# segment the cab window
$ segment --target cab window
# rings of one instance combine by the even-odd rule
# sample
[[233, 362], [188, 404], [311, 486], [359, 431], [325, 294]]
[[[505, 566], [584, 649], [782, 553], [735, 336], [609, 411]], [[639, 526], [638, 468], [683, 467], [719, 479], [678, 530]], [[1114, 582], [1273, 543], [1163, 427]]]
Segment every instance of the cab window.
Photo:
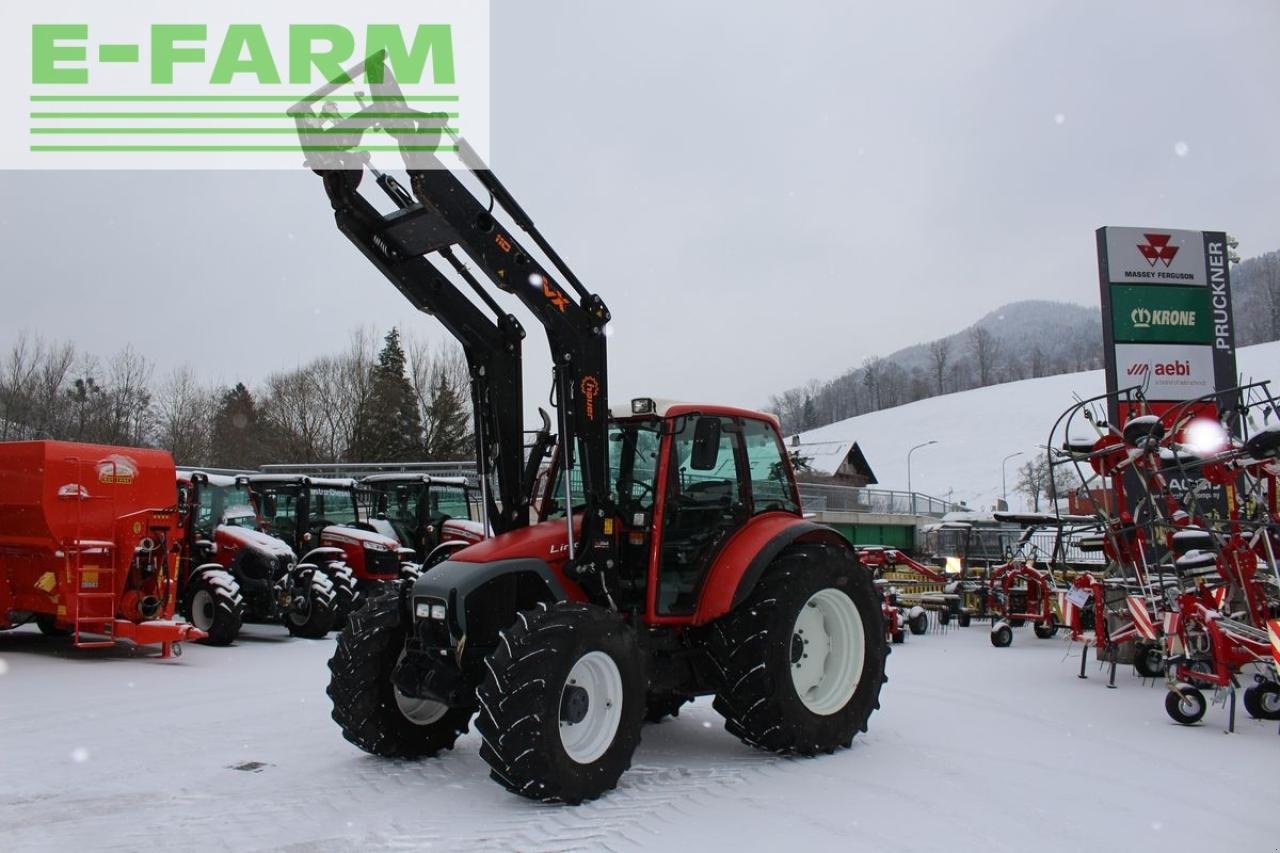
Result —
[[800, 511], [788, 472], [789, 468], [784, 449], [776, 432], [770, 424], [756, 420], [744, 420], [742, 432], [750, 473], [753, 513], [782, 510], [796, 513]]

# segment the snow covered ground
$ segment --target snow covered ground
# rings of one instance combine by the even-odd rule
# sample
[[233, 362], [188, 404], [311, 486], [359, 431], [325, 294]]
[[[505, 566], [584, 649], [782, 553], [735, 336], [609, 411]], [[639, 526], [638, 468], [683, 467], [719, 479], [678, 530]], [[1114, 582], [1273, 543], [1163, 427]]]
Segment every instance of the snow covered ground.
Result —
[[[911, 447], [935, 439], [939, 444], [918, 449], [912, 457], [911, 487], [917, 492], [968, 503], [974, 509], [989, 509], [1001, 494], [1001, 460], [1010, 454], [1020, 452], [1025, 455], [1010, 460], [1006, 465], [1010, 505], [1017, 510], [1023, 498], [1015, 494], [1016, 468], [1033, 456], [1041, 455], [1055, 418], [1074, 402], [1074, 394], [1085, 399], [1105, 392], [1105, 374], [1100, 370], [1006, 383], [933, 398], [848, 419], [800, 434], [802, 455], [804, 442], [857, 441], [883, 488], [907, 489], [906, 455]], [[1236, 366], [1244, 381], [1280, 380], [1280, 341], [1239, 349]]]
[[993, 649], [983, 626], [911, 638], [892, 653], [880, 710], [851, 750], [812, 760], [779, 758], [746, 748], [727, 733], [706, 699], [683, 711], [678, 719], [649, 727], [619, 790], [582, 807], [547, 806], [519, 799], [488, 780], [473, 732], [442, 758], [413, 763], [375, 759], [345, 743], [331, 720], [324, 690], [333, 641], [290, 640], [278, 626], [250, 626], [236, 648], [187, 647], [182, 658], [168, 662], [126, 651], [76, 651], [25, 628], [0, 635], [0, 851], [88, 849], [289, 850], [751, 850], [1037, 851], [1126, 850], [1275, 850], [1280, 840], [1274, 805], [1280, 740], [1275, 724], [1252, 721], [1240, 710], [1236, 735], [1225, 736], [1226, 709], [1212, 706], [1203, 725], [1186, 729], [1167, 720], [1161, 687], [1141, 683], [1123, 666], [1115, 691], [1093, 664], [1086, 682], [1075, 678], [1079, 658], [1063, 639], [1038, 640], [1024, 627], [1009, 649]]

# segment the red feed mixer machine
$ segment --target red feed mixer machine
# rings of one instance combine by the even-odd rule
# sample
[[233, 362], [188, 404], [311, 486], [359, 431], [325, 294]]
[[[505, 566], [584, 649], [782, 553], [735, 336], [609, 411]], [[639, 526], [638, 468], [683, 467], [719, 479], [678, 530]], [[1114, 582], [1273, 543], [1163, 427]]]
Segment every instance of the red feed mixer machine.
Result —
[[181, 545], [174, 490], [175, 467], [168, 452], [49, 441], [0, 443], [0, 631], [34, 621], [46, 635], [70, 636], [79, 648], [107, 647], [122, 639], [140, 645], [161, 644], [164, 657], [180, 653], [180, 641], [202, 639], [205, 633], [172, 619], [177, 595], [176, 574]]

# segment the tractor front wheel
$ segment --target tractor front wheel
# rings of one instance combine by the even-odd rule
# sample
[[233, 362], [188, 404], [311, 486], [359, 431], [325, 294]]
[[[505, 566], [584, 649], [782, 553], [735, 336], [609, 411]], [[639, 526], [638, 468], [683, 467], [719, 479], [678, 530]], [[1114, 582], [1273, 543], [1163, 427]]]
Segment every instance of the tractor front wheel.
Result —
[[595, 798], [615, 787], [622, 773], [629, 769], [646, 711], [644, 659], [635, 630], [610, 611], [594, 605], [563, 602], [520, 613], [516, 622], [502, 634], [497, 649], [487, 658], [484, 677], [476, 693], [480, 707], [475, 724], [482, 737], [480, 756], [490, 767], [490, 777], [512, 792], [536, 800], [575, 804]]
[[332, 628], [337, 615], [334, 585], [328, 575], [318, 569], [308, 569], [300, 573], [291, 595], [291, 599], [284, 615], [284, 624], [291, 635], [311, 639], [323, 638]]
[[1207, 703], [1203, 693], [1197, 688], [1187, 684], [1180, 684], [1176, 690], [1171, 690], [1166, 694], [1165, 707], [1168, 714], [1173, 720], [1183, 725], [1193, 725], [1199, 722], [1205, 714], [1207, 709]]
[[746, 601], [710, 626], [707, 648], [720, 671], [721, 685], [713, 706], [725, 719], [725, 728], [746, 743], [771, 752], [812, 755], [850, 746], [857, 733], [866, 731], [869, 717], [878, 706], [888, 651], [881, 607], [869, 573], [837, 548], [800, 546], [785, 550], [768, 569]]
[[404, 695], [395, 686], [391, 677], [404, 651], [406, 630], [402, 623], [398, 590], [365, 599], [365, 605], [352, 616], [339, 635], [335, 652], [328, 664], [331, 676], [327, 692], [333, 703], [332, 717], [341, 727], [344, 738], [366, 752], [383, 757], [412, 759], [436, 755], [440, 750], [452, 748], [458, 736], [467, 731], [472, 710], [450, 708], [440, 703]]
[[188, 583], [185, 596], [184, 612], [194, 627], [206, 633], [207, 637], [199, 642], [214, 646], [228, 646], [235, 640], [242, 626], [245, 609], [239, 586], [234, 577], [219, 566], [198, 569]]

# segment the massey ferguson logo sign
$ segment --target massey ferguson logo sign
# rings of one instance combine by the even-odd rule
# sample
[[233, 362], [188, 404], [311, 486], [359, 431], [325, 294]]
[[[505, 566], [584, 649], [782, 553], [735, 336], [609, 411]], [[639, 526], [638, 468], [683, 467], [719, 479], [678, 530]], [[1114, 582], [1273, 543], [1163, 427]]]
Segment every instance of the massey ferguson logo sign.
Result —
[[1109, 282], [1113, 284], [1135, 283], [1154, 284], [1207, 285], [1205, 257], [1202, 232], [1173, 229], [1126, 228], [1108, 227], [1106, 231], [1106, 252], [1105, 261], [1109, 269]]
[[1163, 261], [1165, 268], [1169, 267], [1179, 251], [1178, 246], [1170, 245], [1171, 235], [1167, 234], [1143, 234], [1147, 242], [1138, 244], [1137, 247], [1142, 256], [1147, 259], [1153, 268], [1159, 261]]

